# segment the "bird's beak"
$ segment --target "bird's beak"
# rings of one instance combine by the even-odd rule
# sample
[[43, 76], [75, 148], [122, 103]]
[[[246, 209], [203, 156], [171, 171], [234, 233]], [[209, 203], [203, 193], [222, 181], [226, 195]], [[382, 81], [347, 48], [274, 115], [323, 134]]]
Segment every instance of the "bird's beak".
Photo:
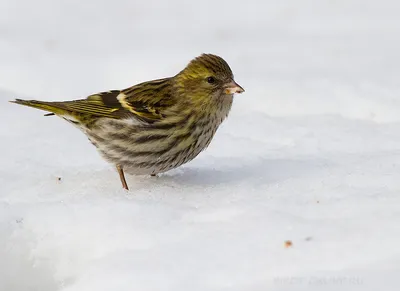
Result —
[[239, 94], [244, 92], [245, 90], [239, 85], [234, 81], [231, 81], [231, 82], [227, 84], [224, 90], [225, 94], [229, 95], [237, 93]]

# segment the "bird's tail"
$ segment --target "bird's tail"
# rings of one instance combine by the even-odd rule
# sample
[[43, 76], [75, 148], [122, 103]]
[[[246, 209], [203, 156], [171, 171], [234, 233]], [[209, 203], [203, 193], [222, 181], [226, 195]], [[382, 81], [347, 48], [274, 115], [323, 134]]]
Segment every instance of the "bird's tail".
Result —
[[18, 104], [35, 108], [46, 111], [51, 112], [50, 114], [45, 114], [48, 115], [54, 115], [52, 114], [62, 115], [66, 114], [69, 110], [66, 110], [62, 104], [62, 102], [49, 102], [33, 100], [27, 100], [17, 99], [15, 100], [10, 102]]

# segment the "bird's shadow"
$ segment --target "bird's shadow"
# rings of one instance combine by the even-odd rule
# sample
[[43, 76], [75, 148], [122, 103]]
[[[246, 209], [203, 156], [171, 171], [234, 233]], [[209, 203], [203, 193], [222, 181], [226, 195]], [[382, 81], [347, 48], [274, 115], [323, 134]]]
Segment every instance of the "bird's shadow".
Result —
[[312, 175], [324, 168], [328, 166], [328, 161], [320, 159], [277, 159], [255, 158], [246, 161], [227, 158], [214, 158], [211, 164], [198, 167], [195, 165], [189, 165], [173, 171], [160, 175], [156, 180], [158, 184], [167, 184], [171, 183], [192, 186], [214, 186], [227, 184], [228, 185], [237, 184], [246, 181], [252, 182], [254, 184], [260, 183], [265, 184], [280, 182], [285, 180], [308, 175]]
[[[174, 188], [191, 188], [228, 187], [232, 189], [236, 186], [239, 187], [243, 184], [247, 185], [261, 185], [278, 184], [288, 180], [314, 175], [318, 175], [324, 168], [331, 167], [331, 162], [321, 159], [311, 158], [296, 159], [298, 158], [277, 158], [251, 157], [247, 156], [246, 159], [241, 158], [209, 157], [160, 175], [158, 177], [142, 176], [134, 176], [126, 175], [131, 191], [140, 190], [147, 190], [153, 187], [160, 189], [173, 187]], [[58, 193], [62, 196], [65, 191], [84, 195], [92, 193], [86, 189], [95, 189], [113, 193], [115, 189], [120, 189], [120, 182], [115, 172], [110, 168], [104, 169], [94, 173], [86, 171], [78, 171], [71, 175], [67, 173], [65, 175], [61, 174], [58, 181], [55, 177], [46, 178], [44, 182], [38, 184], [36, 180], [27, 180], [26, 188], [31, 190], [38, 188], [40, 193], [48, 193], [51, 198], [58, 199], [54, 193]], [[14, 190], [20, 192], [20, 186]], [[38, 176], [38, 179], [43, 179], [43, 176]], [[14, 195], [11, 189], [10, 196]], [[43, 190], [47, 188], [47, 192]]]

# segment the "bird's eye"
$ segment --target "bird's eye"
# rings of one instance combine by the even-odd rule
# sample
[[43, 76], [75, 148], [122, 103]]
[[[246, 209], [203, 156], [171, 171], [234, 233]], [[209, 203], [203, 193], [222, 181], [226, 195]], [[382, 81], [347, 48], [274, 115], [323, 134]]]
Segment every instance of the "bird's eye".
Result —
[[215, 78], [211, 76], [207, 78], [207, 82], [211, 84], [213, 84], [215, 82]]

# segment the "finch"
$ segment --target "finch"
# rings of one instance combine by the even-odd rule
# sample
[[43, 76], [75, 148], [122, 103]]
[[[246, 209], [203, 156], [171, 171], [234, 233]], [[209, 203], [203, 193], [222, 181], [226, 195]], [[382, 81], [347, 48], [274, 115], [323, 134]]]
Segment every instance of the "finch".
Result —
[[231, 109], [234, 93], [244, 93], [244, 89], [235, 82], [232, 71], [227, 62], [220, 57], [212, 54], [203, 54], [193, 60], [180, 72], [172, 77], [145, 82], [122, 90], [113, 90], [92, 95], [84, 99], [70, 101], [56, 102], [17, 99], [11, 102], [32, 107], [50, 112], [46, 116], [55, 115], [61, 117], [77, 127], [83, 132], [106, 160], [114, 165], [118, 171], [123, 188], [128, 189], [123, 171], [136, 175], [154, 175], [168, 171], [192, 160], [209, 145], [218, 128], [228, 115]]

